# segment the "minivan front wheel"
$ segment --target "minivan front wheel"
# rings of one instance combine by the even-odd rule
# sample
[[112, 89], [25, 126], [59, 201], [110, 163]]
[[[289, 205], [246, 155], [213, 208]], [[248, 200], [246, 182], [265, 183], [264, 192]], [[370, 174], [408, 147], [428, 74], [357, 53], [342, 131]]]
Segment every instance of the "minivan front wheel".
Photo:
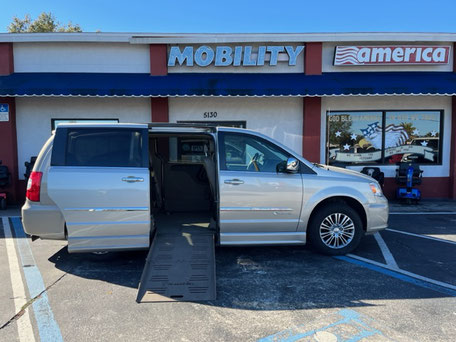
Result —
[[358, 246], [363, 233], [362, 222], [360, 216], [354, 209], [343, 203], [332, 203], [318, 210], [312, 218], [308, 228], [308, 238], [312, 246], [320, 252], [329, 255], [342, 255], [351, 252]]

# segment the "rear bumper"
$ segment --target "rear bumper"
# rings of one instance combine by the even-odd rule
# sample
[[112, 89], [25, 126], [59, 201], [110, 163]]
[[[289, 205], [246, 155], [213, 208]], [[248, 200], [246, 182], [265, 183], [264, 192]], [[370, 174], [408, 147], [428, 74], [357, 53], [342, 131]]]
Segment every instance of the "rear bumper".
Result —
[[367, 208], [367, 221], [366, 234], [372, 234], [376, 232], [384, 229], [388, 227], [389, 209], [388, 202], [386, 198], [382, 197], [383, 198], [378, 198], [376, 203], [370, 203]]
[[43, 205], [39, 203], [32, 202], [27, 199], [21, 210], [22, 218], [22, 222], [25, 232], [30, 235], [37, 236], [43, 239], [54, 239], [61, 240], [65, 239], [65, 221], [58, 208], [58, 207], [51, 205]]

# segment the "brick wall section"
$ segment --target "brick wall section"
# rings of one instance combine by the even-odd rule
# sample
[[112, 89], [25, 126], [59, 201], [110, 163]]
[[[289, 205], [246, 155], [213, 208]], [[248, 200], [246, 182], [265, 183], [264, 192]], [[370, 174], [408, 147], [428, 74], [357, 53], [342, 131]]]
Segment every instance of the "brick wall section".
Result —
[[14, 72], [14, 67], [13, 48], [13, 44], [11, 43], [0, 43], [0, 76], [3, 75], [8, 75]]
[[15, 98], [0, 98], [0, 103], [9, 105], [9, 121], [5, 122], [0, 122], [0, 159], [3, 165], [8, 166], [9, 171], [11, 174], [11, 184], [5, 189], [0, 189], [0, 192], [7, 192], [8, 198], [8, 203], [18, 203], [19, 197], [23, 198], [25, 196], [18, 196], [17, 192], [18, 184], [18, 160], [17, 147], [16, 124], [15, 102]]
[[305, 60], [304, 67], [306, 75], [322, 75], [322, 43], [318, 42], [313, 42], [311, 43], [306, 43], [304, 56]]
[[169, 122], [168, 102], [168, 98], [151, 98], [151, 118], [152, 122]]
[[[450, 155], [450, 172], [449, 193], [449, 197], [456, 200], [456, 98], [454, 95], [452, 98], [452, 112], [451, 123], [452, 127], [451, 132]], [[443, 148], [445, 149], [445, 145]]]
[[[450, 155], [450, 164], [449, 185], [448, 183], [449, 189], [449, 198], [456, 199], [456, 98], [454, 95], [452, 98], [452, 105], [451, 126], [451, 130]], [[453, 43], [453, 72], [456, 72], [456, 60], [455, 53], [456, 43]], [[442, 147], [445, 149], [445, 146]]]
[[321, 97], [304, 97], [303, 102], [303, 145], [302, 149], [304, 158], [312, 162], [320, 162], [320, 147], [321, 141], [320, 137], [321, 123]]
[[[165, 76], [168, 74], [167, 61], [167, 45], [163, 44], [150, 44], [150, 72], [151, 76]], [[168, 98], [151, 98], [151, 122], [169, 122], [169, 115]]]
[[167, 75], [168, 71], [167, 64], [167, 45], [163, 44], [150, 44], [150, 74], [154, 76], [163, 76]]
[[[0, 159], [4, 165], [8, 166], [9, 171], [11, 174], [11, 184], [5, 189], [0, 189], [0, 192], [7, 192], [8, 198], [8, 203], [19, 203], [19, 197], [23, 198], [25, 196], [18, 196], [18, 168], [17, 147], [16, 124], [15, 98], [0, 98], [0, 103], [4, 103], [9, 105], [9, 121], [5, 122], [0, 122]], [[8, 75], [14, 72], [13, 43], [0, 43], [0, 77]]]
[[[303, 138], [302, 145], [303, 156], [308, 160], [314, 162], [320, 162], [321, 128], [321, 97], [303, 97]], [[313, 75], [321, 75], [322, 71], [322, 43], [306, 43], [304, 58], [305, 74], [310, 76]]]
[[[450, 177], [423, 177], [423, 181], [421, 185], [416, 185], [413, 187], [420, 189], [422, 194], [422, 198], [426, 199], [430, 198], [437, 199], [446, 199], [451, 198], [450, 189]], [[393, 200], [396, 198], [395, 194], [398, 187], [396, 183], [395, 178], [385, 178], [385, 183], [383, 189], [384, 194], [389, 200]]]

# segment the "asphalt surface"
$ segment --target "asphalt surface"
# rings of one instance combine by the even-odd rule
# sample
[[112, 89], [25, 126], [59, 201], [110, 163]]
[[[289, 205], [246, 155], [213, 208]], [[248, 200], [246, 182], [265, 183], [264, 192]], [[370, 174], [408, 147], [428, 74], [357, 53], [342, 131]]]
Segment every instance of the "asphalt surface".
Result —
[[[216, 248], [217, 301], [194, 303], [175, 302], [169, 303], [137, 304], [135, 300], [139, 281], [147, 252], [109, 253], [104, 255], [82, 254], [67, 254], [65, 241], [28, 241], [37, 267], [45, 285], [50, 310], [64, 341], [96, 340], [101, 341], [133, 340], [140, 341], [326, 341], [390, 341], [456, 341], [456, 215], [431, 215], [403, 214], [390, 216], [390, 229], [381, 233], [382, 239], [400, 270], [423, 277], [418, 279], [376, 265], [391, 262], [391, 257], [386, 257], [375, 236], [366, 236], [354, 254], [340, 259], [315, 254], [308, 247], [270, 247]], [[18, 322], [21, 318], [15, 318], [14, 296], [4, 238], [4, 229], [0, 229], [0, 327], [0, 341], [19, 341]], [[27, 307], [36, 340], [51, 340], [45, 326], [36, 323], [43, 320], [43, 313], [32, 304]], [[24, 279], [24, 270], [34, 265], [23, 265], [21, 272]], [[14, 222], [10, 222], [15, 236]], [[24, 280], [26, 290], [29, 284]]]

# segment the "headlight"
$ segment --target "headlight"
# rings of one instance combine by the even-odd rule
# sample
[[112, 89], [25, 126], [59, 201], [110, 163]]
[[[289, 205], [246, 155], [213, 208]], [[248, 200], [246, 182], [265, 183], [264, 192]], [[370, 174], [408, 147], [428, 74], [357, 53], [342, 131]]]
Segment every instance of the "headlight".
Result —
[[369, 183], [370, 188], [374, 196], [379, 196], [379, 197], [383, 196], [382, 193], [382, 191], [379, 185], [375, 183]]

